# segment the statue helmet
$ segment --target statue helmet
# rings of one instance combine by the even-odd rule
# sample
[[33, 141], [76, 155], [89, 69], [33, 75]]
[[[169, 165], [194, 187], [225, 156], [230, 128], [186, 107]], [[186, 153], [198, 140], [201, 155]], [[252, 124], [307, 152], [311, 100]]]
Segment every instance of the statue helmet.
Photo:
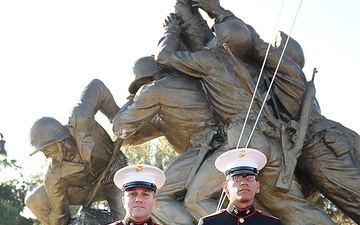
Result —
[[35, 149], [36, 150], [29, 155], [31, 156], [40, 151], [47, 146], [51, 144], [59, 142], [69, 137], [70, 137], [70, 131], [58, 121], [55, 119], [51, 117], [43, 117], [39, 119], [38, 119], [33, 125], [30, 130], [30, 143]]
[[237, 20], [232, 20], [220, 23], [214, 25], [214, 30], [216, 35], [217, 43], [217, 48], [223, 48], [222, 44], [226, 43], [234, 55], [240, 57], [242, 56], [250, 50], [252, 46], [252, 41], [251, 34], [245, 23], [241, 21]]
[[160, 68], [157, 66], [155, 61], [154, 56], [147, 56], [139, 58], [135, 61], [133, 69], [133, 73], [135, 77], [134, 81], [130, 84], [129, 89], [130, 94], [135, 94], [139, 88], [143, 85], [152, 81], [153, 79], [153, 75], [159, 72]]
[[279, 48], [282, 52], [284, 50], [285, 44], [288, 38], [288, 42], [285, 51], [286, 54], [297, 63], [300, 67], [301, 68], [303, 68], [305, 64], [305, 58], [303, 50], [300, 44], [294, 39], [282, 31], [278, 31], [278, 33], [273, 44], [274, 46]]

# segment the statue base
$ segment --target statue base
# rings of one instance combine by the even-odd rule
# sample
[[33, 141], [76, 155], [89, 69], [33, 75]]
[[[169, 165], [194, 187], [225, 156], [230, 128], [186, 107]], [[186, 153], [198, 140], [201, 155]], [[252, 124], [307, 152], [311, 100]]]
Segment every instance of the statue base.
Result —
[[111, 223], [115, 221], [115, 220], [111, 213], [105, 210], [95, 209], [84, 207], [81, 211], [80, 215], [73, 218], [69, 224], [70, 225], [103, 225]]

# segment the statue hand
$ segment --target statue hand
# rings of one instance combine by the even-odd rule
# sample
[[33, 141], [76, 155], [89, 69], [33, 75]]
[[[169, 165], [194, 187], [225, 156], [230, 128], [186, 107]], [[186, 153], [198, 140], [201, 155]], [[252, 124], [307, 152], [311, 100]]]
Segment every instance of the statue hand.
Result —
[[221, 6], [219, 0], [194, 0], [191, 2], [193, 2], [192, 6], [194, 7], [198, 7], [204, 10], [205, 12], [210, 13], [215, 9]]
[[186, 3], [178, 1], [175, 5], [175, 14], [179, 17], [185, 22], [192, 18], [193, 16], [192, 10], [192, 6], [188, 3]]
[[168, 15], [164, 22], [163, 27], [172, 28], [180, 27], [181, 22], [182, 22], [180, 18], [173, 13], [170, 13], [169, 17]]

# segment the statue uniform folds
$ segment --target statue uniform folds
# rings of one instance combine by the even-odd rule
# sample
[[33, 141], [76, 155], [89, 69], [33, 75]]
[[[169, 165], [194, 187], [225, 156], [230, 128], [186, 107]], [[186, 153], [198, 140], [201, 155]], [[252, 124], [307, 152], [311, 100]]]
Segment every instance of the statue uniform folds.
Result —
[[201, 225], [219, 225], [223, 224], [230, 225], [236, 224], [236, 225], [240, 224], [249, 225], [257, 224], [276, 225], [280, 225], [281, 223], [279, 219], [255, 209], [254, 204], [244, 209], [240, 209], [233, 205], [229, 205], [227, 208], [215, 213], [202, 218], [200, 220], [198, 224]]
[[191, 183], [193, 175], [201, 164], [207, 153], [216, 149], [218, 143], [221, 143], [221, 126], [210, 106], [201, 85], [200, 81], [194, 78], [177, 73], [168, 73], [160, 70], [156, 64], [153, 56], [146, 56], [137, 60], [134, 65], [134, 71], [135, 79], [129, 87], [129, 91], [132, 95], [129, 102], [125, 104], [115, 117], [113, 123], [113, 129], [115, 134], [120, 138], [124, 138], [125, 145], [130, 144], [135, 145], [143, 142], [148, 138], [150, 139], [162, 135], [166, 137], [168, 141], [180, 155], [177, 159], [168, 166], [165, 172], [167, 179], [164, 186], [157, 194], [158, 204], [153, 213], [155, 219], [163, 224], [172, 224], [179, 221], [187, 225], [193, 223], [188, 214], [184, 207], [176, 198], [183, 193], [185, 193], [187, 188], [187, 183]]
[[[106, 176], [97, 192], [96, 197], [90, 201], [98, 201], [107, 200], [109, 204], [111, 211], [116, 218], [120, 218], [124, 215], [121, 200], [122, 192], [116, 187], [111, 178], [116, 170], [127, 165], [125, 156], [119, 151], [113, 162], [109, 162], [114, 150], [114, 143], [103, 127], [94, 120], [95, 113], [100, 110], [111, 120], [119, 109], [114, 100], [112, 95], [105, 85], [99, 80], [93, 80], [85, 89], [82, 95], [80, 103], [74, 108], [67, 125], [63, 125], [55, 119], [50, 117], [45, 117], [41, 118], [35, 122], [30, 131], [30, 143], [36, 149], [30, 156], [40, 151], [48, 158], [53, 158], [44, 179], [44, 184], [40, 185], [36, 190], [27, 197], [26, 204], [42, 224], [63, 225], [68, 223], [70, 219], [69, 205], [86, 205], [88, 201], [88, 197], [93, 187], [95, 182], [102, 173], [105, 168], [111, 168], [106, 172]], [[111, 163], [110, 167], [106, 166]]]

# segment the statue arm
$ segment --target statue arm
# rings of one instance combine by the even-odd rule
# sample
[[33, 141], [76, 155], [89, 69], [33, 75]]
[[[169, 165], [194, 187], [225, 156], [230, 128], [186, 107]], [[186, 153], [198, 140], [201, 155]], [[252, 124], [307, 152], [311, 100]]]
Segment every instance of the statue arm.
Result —
[[157, 65], [165, 71], [176, 72], [181, 72], [192, 77], [201, 78], [208, 75], [212, 64], [218, 61], [216, 54], [210, 51], [198, 51], [194, 52], [186, 51], [180, 51], [180, 40], [181, 28], [179, 25], [179, 19], [175, 14], [171, 14], [166, 21], [165, 32], [164, 37], [160, 39], [158, 46], [158, 52], [155, 57]]
[[[157, 138], [163, 135], [159, 126], [156, 119], [157, 118], [156, 116], [148, 122], [143, 124], [143, 126], [138, 130], [128, 137], [123, 141], [123, 146], [128, 146], [139, 145], [144, 143], [155, 138]], [[135, 94], [132, 94], [128, 96], [128, 102], [123, 105], [119, 111], [118, 114], [119, 115], [116, 120], [117, 121], [115, 125], [116, 127], [120, 127], [122, 126], [118, 123], [119, 121], [121, 116], [120, 115], [128, 109], [128, 107], [132, 105], [134, 100]], [[121, 128], [116, 128], [113, 130], [117, 130]]]
[[202, 9], [213, 19], [215, 19], [215, 23], [221, 23], [227, 20], [241, 20], [238, 18], [229, 10], [224, 9], [220, 4], [219, 0], [193, 0], [194, 4], [193, 3], [193, 7], [198, 7]]
[[151, 120], [153, 119], [160, 109], [160, 104], [157, 96], [163, 94], [160, 90], [156, 90], [156, 87], [154, 85], [148, 86], [146, 85], [136, 94], [131, 104], [127, 106], [124, 110], [118, 112], [114, 119], [113, 124], [113, 130], [116, 135], [120, 138], [125, 139], [134, 134], [144, 126]]
[[133, 100], [135, 96], [135, 94], [130, 94], [127, 98], [128, 102], [123, 105], [117, 113], [117, 114], [121, 112], [126, 110], [133, 102]]
[[[236, 20], [240, 21], [245, 24], [242, 20], [234, 15], [230, 10], [226, 10], [220, 6], [219, 0], [193, 0], [197, 3], [193, 5], [201, 8], [212, 18], [214, 18], [216, 23], [219, 23], [231, 20]], [[263, 63], [269, 43], [265, 42], [259, 35], [252, 26], [246, 24], [247, 27], [251, 34], [253, 46], [250, 54], [250, 58], [256, 62], [261, 65]], [[296, 63], [289, 57], [285, 54], [279, 67], [278, 71], [283, 74], [286, 74], [293, 79], [296, 79], [304, 88], [306, 85], [306, 78], [300, 66]], [[266, 63], [266, 68], [270, 70], [275, 71], [276, 68], [281, 55], [281, 50], [271, 45]]]
[[160, 40], [158, 44], [158, 49], [157, 47], [158, 52], [155, 57], [156, 60], [158, 64], [162, 69], [166, 69], [166, 65], [165, 64], [161, 65], [159, 65], [159, 59], [164, 59], [174, 52], [179, 51], [180, 49], [180, 38], [181, 30], [180, 26], [181, 20], [175, 14], [171, 13], [165, 21], [164, 26], [165, 30], [164, 35]]
[[204, 20], [198, 9], [193, 7], [190, 3], [185, 3], [177, 0], [175, 7], [175, 13], [183, 22], [181, 26], [182, 40], [186, 48], [187, 49], [193, 52], [196, 51], [201, 50], [214, 36], [211, 30], [208, 26], [206, 20]]
[[73, 126], [76, 129], [87, 131], [89, 131], [93, 129], [95, 121], [94, 119], [95, 115], [99, 110], [111, 121], [119, 110], [120, 109], [116, 103], [109, 89], [105, 86], [103, 82], [97, 79], [93, 79], [89, 84], [84, 90], [81, 96], [80, 102], [78, 104], [73, 110], [69, 119], [69, 124]]
[[130, 146], [139, 145], [151, 140], [165, 135], [161, 132], [161, 128], [157, 122], [159, 118], [156, 116], [148, 122], [143, 125], [140, 129], [130, 136], [128, 138], [124, 139], [123, 146]]

